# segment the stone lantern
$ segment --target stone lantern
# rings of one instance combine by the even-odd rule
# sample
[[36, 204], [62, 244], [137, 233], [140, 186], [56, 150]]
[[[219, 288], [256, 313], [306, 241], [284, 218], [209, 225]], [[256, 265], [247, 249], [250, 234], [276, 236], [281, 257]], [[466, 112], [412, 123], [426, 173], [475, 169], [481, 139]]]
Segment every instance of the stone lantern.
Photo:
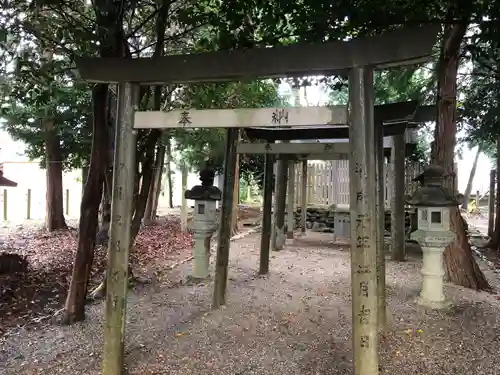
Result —
[[423, 184], [415, 192], [412, 197], [407, 197], [406, 203], [417, 208], [417, 230], [411, 234], [411, 238], [421, 245], [423, 253], [423, 266], [421, 271], [422, 279], [422, 287], [416, 302], [420, 305], [437, 309], [449, 307], [450, 303], [444, 295], [443, 280], [445, 275], [443, 263], [444, 249], [456, 239], [456, 235], [450, 229], [450, 207], [457, 207], [461, 202], [461, 196], [453, 196], [442, 186], [445, 172], [442, 167], [435, 165], [429, 165], [417, 179]]
[[194, 200], [195, 202], [193, 217], [191, 228], [193, 232], [195, 240], [193, 251], [194, 263], [193, 261], [192, 279], [203, 279], [209, 277], [210, 242], [213, 234], [217, 228], [216, 201], [221, 200], [222, 196], [221, 190], [213, 185], [215, 175], [212, 169], [205, 168], [199, 172], [201, 185], [197, 185], [185, 192], [185, 198]]

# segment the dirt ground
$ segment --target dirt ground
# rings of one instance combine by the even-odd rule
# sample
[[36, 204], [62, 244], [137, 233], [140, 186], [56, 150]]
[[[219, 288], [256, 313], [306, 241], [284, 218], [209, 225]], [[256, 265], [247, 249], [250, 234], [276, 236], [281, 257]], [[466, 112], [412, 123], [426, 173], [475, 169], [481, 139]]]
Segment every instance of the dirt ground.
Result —
[[[0, 337], [12, 327], [31, 327], [51, 319], [55, 313], [63, 306], [69, 284], [77, 242], [77, 222], [69, 220], [70, 230], [48, 233], [40, 229], [41, 223], [35, 222], [26, 222], [23, 226], [6, 227], [0, 234], [0, 252], [14, 253], [27, 257], [29, 264], [29, 271], [25, 273], [0, 273]], [[191, 259], [193, 239], [191, 234], [181, 232], [179, 219], [174, 209], [163, 216], [153, 225], [144, 226], [139, 233], [130, 256], [130, 264], [137, 279], [144, 282], [165, 283], [170, 282], [171, 270], [180, 264]], [[97, 246], [95, 253], [89, 286], [90, 290], [100, 284], [106, 267], [107, 247]], [[243, 232], [259, 220], [260, 210], [250, 207], [240, 207], [238, 225]]]
[[[257, 277], [259, 235], [250, 235], [232, 243], [228, 289], [227, 306], [217, 311], [210, 310], [213, 286], [212, 281], [196, 285], [182, 283], [190, 272], [191, 263], [185, 263], [172, 271], [170, 285], [158, 284], [136, 290], [129, 295], [126, 333], [125, 364], [129, 375], [162, 374], [216, 374], [303, 375], [352, 374], [351, 349], [350, 265], [348, 249], [332, 246], [329, 234], [309, 233], [306, 237], [295, 240], [280, 252], [272, 253], [270, 274], [265, 277]], [[498, 295], [472, 291], [446, 284], [446, 295], [456, 303], [454, 308], [445, 312], [430, 311], [417, 307], [413, 301], [419, 291], [421, 261], [412, 257], [407, 263], [387, 262], [388, 295], [390, 323], [387, 336], [381, 345], [381, 374], [427, 375], [484, 375], [500, 373], [500, 301]], [[89, 306], [87, 322], [68, 327], [51, 326], [28, 330], [21, 328], [11, 331], [0, 339], [0, 368], [5, 375], [50, 374], [96, 375], [100, 373], [103, 305], [99, 303]], [[497, 289], [500, 285], [497, 274], [481, 263], [488, 278]]]

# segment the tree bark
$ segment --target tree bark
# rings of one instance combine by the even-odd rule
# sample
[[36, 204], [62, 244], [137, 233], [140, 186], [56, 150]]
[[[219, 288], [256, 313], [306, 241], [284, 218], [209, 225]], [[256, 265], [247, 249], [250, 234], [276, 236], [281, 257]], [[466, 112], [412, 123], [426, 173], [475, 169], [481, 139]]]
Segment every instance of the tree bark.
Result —
[[155, 219], [158, 215], [158, 205], [160, 201], [160, 194], [162, 189], [163, 173], [164, 169], [165, 171], [165, 158], [166, 148], [165, 144], [162, 144], [163, 149], [162, 152], [163, 154], [160, 159], [161, 164], [159, 169], [158, 172], [156, 183], [158, 184], [158, 187], [155, 192], [155, 198], [153, 206], [153, 210], [152, 214]]
[[[461, 22], [445, 26], [437, 70], [438, 84], [437, 107], [437, 121], [435, 131], [435, 143], [434, 162], [445, 169], [446, 175], [444, 185], [452, 193], [456, 192], [454, 173], [454, 155], [456, 143], [456, 111], [457, 75], [462, 41], [468, 26], [468, 22]], [[473, 257], [466, 233], [466, 224], [457, 207], [450, 210], [450, 218], [451, 228], [457, 235], [457, 239], [445, 249], [444, 256], [445, 269], [449, 280], [456, 284], [469, 288], [478, 289], [489, 289], [489, 284], [476, 263]]]
[[495, 220], [496, 200], [496, 185], [497, 187], [496, 179], [496, 175], [497, 169], [490, 170], [490, 186], [489, 190], [488, 209], [488, 232], [487, 234], [490, 239], [492, 238], [494, 231]]
[[[109, 105], [109, 88], [107, 84], [96, 84], [92, 90], [93, 120], [93, 132], [92, 149], [88, 177], [84, 188], [81, 205], [80, 214], [78, 245], [74, 263], [71, 281], [61, 320], [62, 324], [70, 324], [85, 319], [85, 307], [86, 297], [91, 268], [93, 261], [98, 220], [99, 206], [101, 202], [106, 169], [110, 164], [109, 130], [112, 120], [110, 114], [111, 109]], [[96, 0], [92, 5], [96, 18], [97, 30], [96, 36], [99, 43], [99, 55], [104, 58], [111, 57], [124, 57], [130, 55], [123, 27], [123, 13], [122, 4], [109, 0]]]
[[83, 196], [84, 187], [87, 180], [89, 169], [89, 167], [87, 163], [86, 165], [82, 166], [82, 171], [81, 169], [82, 175], [82, 194]]
[[182, 164], [179, 166], [181, 171], [181, 208], [180, 212], [181, 220], [181, 230], [184, 234], [188, 232], [188, 223], [187, 221], [188, 217], [188, 213], [187, 200], [185, 197], [185, 193], [187, 189], [187, 185], [188, 169], [186, 165], [181, 161]]
[[165, 161], [165, 148], [163, 145], [163, 157], [161, 160], [161, 165], [159, 170], [158, 179], [157, 181], [156, 179], [157, 187], [157, 188], [155, 192], [155, 197], [153, 206], [152, 217], [157, 218], [158, 216], [158, 210], [160, 194], [162, 190], [163, 173], [164, 169]]
[[98, 223], [98, 212], [103, 191], [104, 179], [104, 169], [108, 164], [108, 138], [106, 104], [109, 87], [105, 84], [97, 84], [92, 92], [94, 118], [93, 123], [93, 134], [91, 158], [87, 180], [85, 185], [81, 204], [78, 243], [69, 290], [66, 300], [61, 321], [64, 324], [71, 324], [85, 319], [85, 304], [88, 285], [94, 254], [95, 240]]
[[238, 153], [236, 156], [236, 162], [234, 182], [233, 198], [232, 217], [232, 222], [231, 229], [232, 227], [231, 236], [236, 235], [239, 231], [238, 225], [239, 201], [239, 162], [240, 158]]
[[146, 207], [144, 218], [145, 222], [150, 223], [154, 222], [156, 219], [156, 213], [161, 186], [163, 168], [164, 164], [165, 154], [165, 145], [159, 145], [157, 149], [155, 161], [153, 171], [153, 179], [150, 185], [150, 190]]
[[478, 160], [481, 153], [481, 148], [479, 145], [478, 147], [469, 177], [468, 181], [464, 195], [464, 201], [462, 207], [463, 209], [467, 210], [470, 196], [472, 189], [473, 183], [475, 176], [477, 168]]
[[136, 201], [132, 223], [131, 234], [131, 243], [133, 244], [140, 228], [145, 212], [151, 185], [154, 175], [153, 168], [155, 157], [155, 147], [161, 133], [158, 129], [153, 129], [150, 133], [146, 142], [145, 153], [143, 159], [141, 173], [142, 173], [141, 184], [138, 197]]
[[43, 123], [45, 135], [46, 167], [46, 229], [50, 232], [60, 230], [67, 229], [67, 225], [64, 216], [63, 191], [63, 176], [62, 157], [60, 139], [52, 119], [44, 119]]
[[[156, 157], [153, 149], [153, 155], [154, 165], [149, 185], [149, 189], [147, 201], [144, 214], [144, 219], [146, 223], [151, 223], [157, 218], [155, 213], [157, 205], [157, 201], [161, 187], [161, 180], [165, 154], [165, 147], [163, 144], [159, 144], [157, 150]], [[154, 90], [153, 105], [153, 110], [158, 111], [161, 109], [161, 102], [162, 86], [155, 86]], [[152, 135], [156, 137], [155, 144], [159, 140], [162, 133], [159, 131], [152, 131]]]
[[[131, 244], [133, 245], [138, 234], [145, 214], [149, 194], [151, 190], [151, 186], [154, 174], [153, 169], [156, 143], [160, 135], [160, 131], [155, 129], [150, 132], [146, 141], [145, 152], [142, 163], [140, 185], [138, 197], [135, 201], [134, 214], [132, 221], [131, 232]], [[91, 299], [99, 299], [104, 297], [106, 293], [106, 284], [107, 276], [105, 273], [103, 280], [91, 293]], [[134, 281], [138, 281], [134, 276], [131, 265], [129, 263], [128, 270], [129, 280]], [[138, 176], [135, 178], [139, 179]]]
[[500, 246], [500, 175], [499, 177], [500, 169], [500, 134], [497, 139], [496, 150], [497, 157], [496, 164], [497, 162], [496, 177], [496, 205], [495, 212], [496, 210], [494, 225], [494, 229], [487, 247], [498, 250]]
[[[109, 239], [109, 232], [111, 221], [111, 212], [112, 178], [113, 170], [108, 166], [104, 166], [104, 186], [101, 202], [100, 208], [101, 212], [101, 226], [97, 228], [96, 242], [96, 246], [107, 246]], [[108, 136], [112, 135], [108, 132]]]

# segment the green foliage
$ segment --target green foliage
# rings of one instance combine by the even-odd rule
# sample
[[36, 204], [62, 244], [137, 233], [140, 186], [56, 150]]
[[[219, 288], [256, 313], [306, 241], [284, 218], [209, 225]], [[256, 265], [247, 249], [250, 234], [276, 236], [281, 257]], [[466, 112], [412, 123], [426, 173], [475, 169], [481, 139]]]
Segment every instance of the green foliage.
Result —
[[500, 4], [496, 2], [484, 2], [484, 17], [474, 29], [474, 33], [469, 37], [465, 55], [472, 66], [463, 89], [464, 98], [459, 104], [459, 120], [467, 135], [464, 140], [470, 147], [480, 146], [484, 153], [491, 156], [496, 153], [496, 142], [500, 135], [500, 28], [497, 21], [500, 14]]
[[[269, 81], [253, 81], [249, 82], [219, 83], [215, 84], [196, 84], [183, 87], [177, 99], [186, 108], [204, 109], [215, 108], [223, 109], [238, 108], [263, 108], [281, 106], [282, 102], [279, 98], [275, 84]], [[192, 169], [196, 170], [203, 167], [208, 159], [211, 166], [218, 171], [222, 171], [225, 148], [225, 130], [220, 128], [210, 129], [189, 129], [191, 130], [177, 129], [173, 133], [176, 148], [179, 152], [179, 162], [185, 163]], [[243, 175], [247, 173], [254, 174], [254, 170], [248, 172], [246, 164], [262, 166], [259, 158], [249, 155], [241, 159], [240, 171]], [[252, 163], [249, 159], [258, 162]]]
[[375, 73], [374, 90], [375, 104], [383, 104], [406, 101], [413, 100], [417, 100], [422, 104], [427, 104], [431, 95], [434, 84], [432, 75], [427, 72], [425, 68], [401, 68], [388, 71], [383, 71]]
[[[383, 71], [375, 72], [374, 81], [374, 99], [375, 105], [385, 104], [413, 100], [417, 100], [422, 104], [430, 103], [432, 99], [433, 79], [432, 75], [427, 72], [425, 68], [402, 68]], [[428, 164], [430, 148], [427, 138], [428, 129], [423, 126], [417, 139], [417, 146], [409, 159], [423, 164]], [[330, 105], [346, 105], [348, 101], [348, 93], [347, 84], [339, 90], [334, 90], [329, 93]]]
[[[168, 31], [165, 35], [164, 54], [188, 52], [346, 39], [357, 36], [382, 32], [409, 24], [445, 21], [466, 17], [478, 23], [468, 42], [468, 56], [484, 71], [490, 81], [481, 78], [466, 84], [467, 96], [461, 108], [462, 122], [471, 135], [466, 142], [481, 142], [491, 145], [496, 136], [498, 120], [495, 82], [492, 78], [497, 70], [498, 52], [500, 5], [491, 1], [397, 1], [363, 0], [352, 2], [329, 2], [308, 0], [263, 2], [255, 0], [214, 1], [208, 0], [188, 3], [112, 0], [89, 3], [82, 0], [70, 1], [53, 0], [47, 1], [7, 0], [2, 3], [4, 16], [0, 21], [0, 48], [2, 67], [0, 74], [3, 82], [2, 115], [10, 120], [6, 128], [15, 138], [27, 141], [29, 157], [43, 157], [43, 132], [39, 125], [41, 119], [49, 116], [55, 119], [67, 167], [76, 167], [88, 156], [90, 136], [88, 126], [91, 116], [89, 88], [70, 73], [75, 55], [100, 55], [103, 46], [95, 42], [105, 33], [110, 42], [116, 37], [123, 37], [126, 56], [151, 56], [159, 39], [156, 27], [161, 14], [166, 14]], [[179, 86], [171, 101], [171, 87], [166, 90], [163, 100], [170, 102], [166, 109], [184, 107], [203, 108], [267, 107], [290, 104], [278, 103], [275, 83], [257, 81], [240, 83]], [[411, 99], [432, 100], [433, 84], [431, 74], [423, 68], [415, 69], [395, 69], [375, 75], [375, 95], [377, 104]], [[193, 168], [199, 168], [208, 157], [217, 168], [221, 167], [224, 148], [224, 133], [219, 129], [198, 129], [190, 131], [173, 131], [180, 159]], [[346, 104], [345, 77], [306, 78], [288, 80], [293, 86], [327, 84], [331, 89], [331, 103]], [[121, 31], [98, 28], [96, 24], [110, 14], [116, 14], [116, 9], [120, 9], [123, 35], [114, 35]], [[242, 156], [241, 172], [256, 175], [262, 170], [262, 157]], [[53, 52], [58, 61], [43, 65], [40, 56], [47, 50]], [[153, 104], [150, 96], [143, 103], [143, 109], [151, 109]]]
[[240, 202], [252, 203], [253, 202], [260, 198], [259, 191], [259, 186], [255, 182], [251, 176], [249, 177], [241, 178], [240, 181], [239, 186]]
[[[8, 120], [5, 129], [16, 139], [24, 141], [27, 145], [27, 153], [30, 158], [40, 158], [44, 164], [44, 144], [45, 135], [40, 125], [43, 119], [53, 118], [60, 140], [66, 168], [79, 167], [90, 154], [90, 128], [92, 117], [90, 87], [81, 81], [74, 70], [74, 58], [79, 55], [94, 56], [112, 53], [113, 46], [122, 38], [126, 56], [151, 56], [160, 36], [165, 42], [159, 51], [172, 52], [186, 47], [186, 41], [203, 20], [190, 19], [188, 26], [181, 21], [183, 17], [188, 19], [189, 3], [184, 6], [171, 2], [165, 2], [105, 0], [92, 3], [80, 0], [68, 2], [59, 0], [42, 1], [16, 0], [7, 0], [2, 3], [3, 16], [0, 20], [0, 74], [2, 86], [1, 117]], [[166, 14], [167, 33], [157, 30], [161, 14]], [[52, 62], [42, 61], [42, 55], [49, 52], [55, 57]], [[146, 93], [145, 110], [152, 107], [151, 96]], [[118, 26], [118, 30], [107, 27], [101, 27], [105, 24]], [[123, 22], [115, 20], [118, 13]], [[114, 114], [110, 114], [110, 121], [114, 121]]]
[[90, 8], [82, 1], [75, 1], [70, 4], [61, 4], [57, 1], [45, 2], [17, 1], [3, 1], [3, 13], [10, 16], [0, 19], [0, 30], [5, 37], [0, 45], [2, 60], [0, 74], [3, 78], [1, 86], [0, 117], [5, 120], [3, 127], [14, 139], [23, 141], [26, 145], [26, 155], [32, 159], [40, 159], [43, 167], [45, 163], [45, 140], [47, 135], [42, 124], [44, 119], [50, 119], [55, 127], [55, 132], [59, 136], [64, 167], [70, 169], [80, 167], [89, 154], [91, 141], [90, 128], [92, 116], [90, 89], [88, 85], [79, 80], [72, 68], [72, 57], [78, 53], [91, 53], [96, 49], [92, 28], [85, 27], [92, 21]]
[[[433, 86], [433, 80], [431, 75], [427, 73], [426, 68], [400, 68], [386, 71], [376, 71], [374, 77], [374, 99], [375, 105], [385, 104], [413, 100], [418, 100], [422, 105], [430, 102]], [[330, 105], [346, 105], [348, 102], [348, 94], [347, 79], [339, 90], [333, 90], [329, 92]]]
[[42, 125], [43, 118], [53, 120], [56, 132], [61, 140], [61, 149], [65, 168], [71, 169], [80, 167], [84, 158], [90, 153], [91, 136], [89, 122], [91, 118], [91, 99], [88, 85], [76, 79], [68, 68], [66, 61], [62, 60], [49, 61], [41, 57], [41, 53], [34, 49], [24, 51], [22, 59], [17, 59], [17, 65], [14, 71], [4, 73], [5, 80], [2, 86], [2, 96], [0, 100], [0, 116], [8, 121], [3, 127], [14, 139], [24, 141], [27, 146], [26, 153], [32, 159], [40, 159], [43, 167], [45, 163], [45, 145], [46, 133]]

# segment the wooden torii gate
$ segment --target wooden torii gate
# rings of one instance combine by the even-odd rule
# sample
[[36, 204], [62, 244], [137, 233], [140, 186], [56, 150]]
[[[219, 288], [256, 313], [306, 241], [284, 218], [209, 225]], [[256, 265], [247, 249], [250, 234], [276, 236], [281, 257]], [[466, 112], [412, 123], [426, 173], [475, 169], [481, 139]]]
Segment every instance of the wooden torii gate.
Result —
[[[349, 134], [351, 198], [351, 221], [353, 225], [351, 246], [352, 276], [353, 332], [354, 374], [359, 375], [378, 375], [378, 331], [385, 325], [377, 315], [380, 292], [377, 287], [377, 277], [382, 275], [376, 256], [383, 250], [380, 231], [377, 225], [377, 206], [380, 202], [376, 181], [380, 173], [381, 157], [374, 158], [382, 148], [382, 132], [375, 134], [373, 100], [373, 70], [428, 62], [440, 28], [437, 24], [423, 27], [401, 29], [387, 34], [344, 41], [255, 49], [224, 51], [162, 57], [129, 59], [117, 58], [80, 58], [75, 61], [82, 78], [91, 82], [118, 83], [118, 111], [116, 133], [112, 203], [112, 215], [110, 232], [104, 340], [103, 375], [118, 375], [122, 373], [127, 284], [127, 271], [134, 186], [136, 132], [133, 122], [139, 119], [134, 110], [137, 103], [138, 85], [186, 84], [200, 82], [234, 81], [243, 79], [299, 76], [349, 74]], [[235, 163], [238, 130], [233, 125], [218, 125], [228, 127], [227, 135], [222, 208], [217, 253], [213, 308], [225, 304], [229, 252]], [[290, 126], [310, 125], [310, 121], [294, 121], [290, 115]], [[180, 128], [186, 120], [182, 117], [177, 120]], [[270, 118], [266, 126], [276, 126]]]

